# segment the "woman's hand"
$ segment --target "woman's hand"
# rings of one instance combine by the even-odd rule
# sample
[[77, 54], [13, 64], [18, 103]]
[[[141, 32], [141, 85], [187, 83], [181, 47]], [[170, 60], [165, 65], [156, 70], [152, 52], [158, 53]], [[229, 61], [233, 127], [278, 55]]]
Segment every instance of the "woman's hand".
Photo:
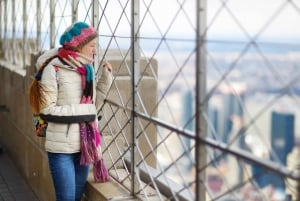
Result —
[[105, 67], [110, 73], [112, 70], [112, 65], [109, 63], [107, 62], [103, 64], [104, 69]]

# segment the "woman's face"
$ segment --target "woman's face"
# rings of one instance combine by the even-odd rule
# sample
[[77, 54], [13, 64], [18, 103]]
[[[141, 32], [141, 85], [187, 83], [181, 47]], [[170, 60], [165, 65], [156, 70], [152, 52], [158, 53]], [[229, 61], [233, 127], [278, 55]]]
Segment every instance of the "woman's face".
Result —
[[96, 53], [97, 48], [96, 50], [97, 45], [96, 47], [97, 42], [97, 38], [94, 39], [86, 44], [81, 48], [79, 52], [90, 58], [94, 58], [93, 57]]

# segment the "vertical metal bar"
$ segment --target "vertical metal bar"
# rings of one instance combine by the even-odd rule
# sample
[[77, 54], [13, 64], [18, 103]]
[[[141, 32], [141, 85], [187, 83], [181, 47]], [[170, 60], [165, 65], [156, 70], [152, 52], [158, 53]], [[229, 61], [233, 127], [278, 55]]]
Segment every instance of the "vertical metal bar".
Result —
[[72, 23], [76, 22], [78, 19], [78, 8], [79, 0], [73, 0], [72, 3]]
[[55, 0], [50, 0], [50, 48], [54, 48], [55, 46]]
[[26, 52], [28, 52], [27, 47], [28, 47], [27, 43], [28, 45], [27, 34], [27, 0], [23, 0], [23, 45], [22, 49], [23, 63], [23, 68], [27, 67], [26, 66]]
[[206, 45], [205, 41], [206, 37], [206, 30], [205, 32], [206, 24], [206, 0], [200, 0], [196, 2], [196, 36], [196, 98], [195, 104], [196, 111], [196, 134], [197, 136], [195, 153], [196, 167], [196, 172], [195, 176], [196, 182], [196, 201], [206, 201], [206, 190], [204, 185], [206, 176], [205, 171], [198, 172], [201, 168], [205, 167], [207, 161], [206, 157], [207, 157], [205, 146], [201, 139], [206, 138], [207, 129], [207, 125], [206, 121], [204, 117], [207, 109], [206, 90]]
[[[3, 13], [4, 4], [3, 6], [4, 1], [2, 0], [0, 0], [0, 40], [4, 39], [3, 38], [3, 32], [2, 34], [3, 29], [2, 29], [4, 25], [2, 22], [4, 22], [2, 20], [4, 19], [3, 16], [4, 11]], [[1, 51], [2, 53], [3, 46], [2, 44], [1, 49], [2, 47]]]
[[15, 0], [12, 0], [12, 17], [11, 15], [12, 19], [11, 17], [12, 21], [12, 51], [11, 49], [12, 53], [13, 60], [12, 63], [15, 64], [16, 64], [16, 51], [17, 53], [16, 48], [16, 23], [15, 8]]
[[[7, 20], [8, 22], [7, 18], [5, 18], [6, 20], [4, 22], [4, 33], [3, 40], [5, 44], [3, 48], [3, 50], [4, 50], [8, 51], [6, 50], [7, 44]], [[7, 0], [5, 0], [4, 9], [4, 17], [7, 16]], [[5, 54], [4, 52], [4, 56], [5, 58]]]
[[140, 4], [139, 0], [132, 0], [131, 3], [131, 61], [132, 65], [131, 68], [132, 75], [131, 73], [132, 89], [132, 107], [133, 109], [131, 113], [132, 127], [132, 131], [131, 135], [132, 141], [132, 146], [131, 159], [132, 163], [131, 165], [132, 181], [131, 185], [132, 195], [134, 196], [137, 191], [139, 187], [138, 183], [139, 171], [136, 165], [138, 161], [137, 147], [140, 145], [136, 136], [138, 132], [138, 124], [136, 118], [135, 111], [138, 111], [138, 107], [137, 103], [138, 97], [137, 95], [138, 91], [137, 83], [140, 75], [140, 61], [139, 38], [139, 10]]
[[36, 39], [36, 51], [40, 51], [41, 49], [41, 15], [42, 17], [41, 12], [41, 2], [40, 0], [36, 0], [36, 14], [37, 12], [36, 23], [37, 23], [36, 26], [37, 33], [35, 34], [37, 34]]
[[[300, 178], [298, 174], [297, 185], [296, 189], [297, 187], [296, 191], [297, 189], [296, 197], [297, 195], [296, 200], [299, 201], [300, 201]], [[299, 169], [300, 168], [298, 165], [297, 169], [299, 173], [300, 172]]]
[[[99, 6], [100, 8], [99, 1], [97, 0], [93, 0], [92, 11], [92, 15], [93, 15], [92, 19], [92, 23], [93, 27], [97, 28], [99, 23]], [[95, 72], [98, 72], [99, 64], [99, 39], [98, 37], [97, 48], [96, 46], [97, 50], [97, 53], [95, 57], [94, 58], [94, 64]]]

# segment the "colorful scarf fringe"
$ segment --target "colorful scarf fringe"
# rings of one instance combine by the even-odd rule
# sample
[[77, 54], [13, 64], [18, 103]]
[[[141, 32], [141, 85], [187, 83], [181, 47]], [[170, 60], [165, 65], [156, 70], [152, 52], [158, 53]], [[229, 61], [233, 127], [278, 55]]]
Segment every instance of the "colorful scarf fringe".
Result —
[[[105, 182], [109, 180], [109, 175], [104, 163], [100, 149], [101, 142], [100, 133], [98, 129], [95, 121], [91, 122], [84, 122], [80, 123], [81, 150], [81, 154], [80, 163], [82, 165], [88, 165], [93, 163], [93, 170], [94, 178], [95, 182]], [[91, 104], [93, 101], [93, 95], [94, 73], [93, 66], [88, 63], [81, 62], [85, 59], [79, 58], [81, 56], [76, 52], [70, 50], [66, 50], [63, 48], [61, 48], [58, 53], [59, 57], [65, 61], [69, 64], [73, 64], [70, 66], [72, 67], [76, 66], [76, 71], [81, 75], [83, 94], [80, 104]]]

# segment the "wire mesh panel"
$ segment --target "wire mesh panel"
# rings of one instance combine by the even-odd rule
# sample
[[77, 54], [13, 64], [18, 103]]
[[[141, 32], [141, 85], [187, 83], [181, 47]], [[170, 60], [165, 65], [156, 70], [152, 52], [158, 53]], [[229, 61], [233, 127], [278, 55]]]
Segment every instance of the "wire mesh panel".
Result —
[[26, 46], [31, 50], [42, 50], [57, 47], [60, 34], [75, 20], [84, 21], [94, 25], [99, 31], [99, 65], [95, 66], [97, 72], [103, 62], [108, 61], [113, 65], [114, 81], [109, 91], [105, 104], [100, 112], [100, 126], [104, 140], [102, 149], [111, 177], [129, 191], [128, 198], [137, 198], [143, 200], [260, 200], [264, 201], [297, 199], [297, 184], [299, 180], [299, 124], [299, 71], [300, 29], [297, 24], [300, 18], [300, 3], [295, 0], [268, 0], [262, 1], [212, 0], [208, 1], [168, 0], [116, 0], [112, 1], [26, 0], [24, 5], [1, 0], [1, 45], [4, 59], [16, 64], [23, 49], [11, 51], [17, 44], [17, 38], [26, 38]]
[[[286, 155], [291, 152], [297, 132], [293, 118], [287, 120], [288, 127], [282, 125], [282, 130], [276, 135], [277, 128], [273, 128], [276, 123], [273, 117], [277, 111], [279, 105], [285, 104], [290, 105], [287, 101], [295, 102], [292, 107], [297, 107], [297, 95], [292, 93], [293, 98], [285, 98], [284, 102], [280, 103], [281, 96], [285, 96], [276, 81], [277, 71], [275, 65], [291, 61], [288, 52], [297, 49], [297, 45], [292, 45], [284, 36], [280, 44], [276, 38], [271, 38], [267, 33], [273, 18], [281, 13], [288, 2], [277, 2], [278, 7], [271, 8], [259, 24], [251, 26], [247, 20], [251, 12], [243, 13], [242, 9], [250, 9], [255, 14], [271, 2], [262, 4], [258, 2], [248, 6], [232, 1], [207, 1], [207, 21], [205, 42], [207, 49], [205, 56], [207, 60], [207, 88], [206, 99], [208, 106], [205, 115], [207, 126], [207, 139], [212, 139], [213, 143], [203, 140], [207, 148], [207, 164], [196, 171], [195, 144], [195, 123], [196, 111], [195, 107], [196, 61], [196, 42], [197, 38], [196, 27], [196, 2], [178, 1], [139, 1], [139, 45], [140, 55], [147, 66], [140, 73], [137, 89], [142, 86], [143, 80], [150, 73], [157, 83], [154, 94], [156, 101], [152, 107], [145, 107], [146, 100], [141, 92], [137, 91], [140, 102], [136, 114], [139, 118], [137, 138], [144, 137], [146, 142], [138, 152], [141, 160], [134, 162], [142, 172], [140, 178], [145, 183], [140, 183], [140, 191], [145, 199], [151, 199], [152, 194], [142, 190], [149, 186], [155, 189], [161, 199], [199, 199], [200, 194], [195, 195], [196, 175], [205, 171], [207, 180], [199, 185], [205, 185], [207, 199], [212, 200], [239, 199], [244, 201], [249, 194], [266, 201], [273, 196], [287, 197], [286, 174], [276, 173], [279, 169], [271, 168], [274, 164], [289, 165], [280, 161], [277, 144], [287, 143]], [[127, 60], [131, 37], [129, 27], [125, 28], [130, 22], [129, 2], [107, 2], [102, 6], [104, 13], [99, 28], [108, 26], [110, 33], [104, 34], [107, 29], [103, 28], [102, 38], [108, 37], [107, 41], [99, 44], [115, 49], [123, 60], [117, 68], [117, 72], [124, 70], [133, 76]], [[133, 97], [121, 96], [122, 86], [115, 82], [119, 103], [124, 110], [110, 108], [113, 114], [124, 113], [126, 121], [122, 125], [118, 125], [117, 133], [125, 139], [126, 151], [130, 152], [130, 141], [125, 137], [124, 128], [130, 125], [130, 107]], [[146, 139], [149, 135], [147, 130], [150, 126], [155, 126], [156, 142]], [[285, 89], [295, 85], [296, 80], [288, 78], [281, 88]], [[155, 164], [149, 167], [148, 157], [154, 157]], [[165, 186], [172, 186], [178, 184], [178, 188], [163, 190]], [[279, 28], [272, 28], [271, 34], [280, 32]], [[127, 176], [123, 181], [130, 178], [130, 168], [127, 168]], [[275, 162], [270, 164], [263, 164], [264, 159]], [[275, 139], [283, 135], [290, 136], [285, 139]], [[109, 116], [107, 121], [119, 121]], [[297, 6], [291, 2], [292, 7], [297, 11]], [[282, 111], [282, 116], [291, 110]], [[292, 27], [284, 33], [286, 34], [291, 31]], [[246, 153], [239, 157], [239, 152]], [[257, 158], [254, 163], [250, 158]], [[116, 145], [118, 137], [114, 136]], [[120, 156], [125, 154], [120, 150]], [[144, 170], [148, 176], [143, 176]], [[298, 64], [294, 63], [292, 69]]]

